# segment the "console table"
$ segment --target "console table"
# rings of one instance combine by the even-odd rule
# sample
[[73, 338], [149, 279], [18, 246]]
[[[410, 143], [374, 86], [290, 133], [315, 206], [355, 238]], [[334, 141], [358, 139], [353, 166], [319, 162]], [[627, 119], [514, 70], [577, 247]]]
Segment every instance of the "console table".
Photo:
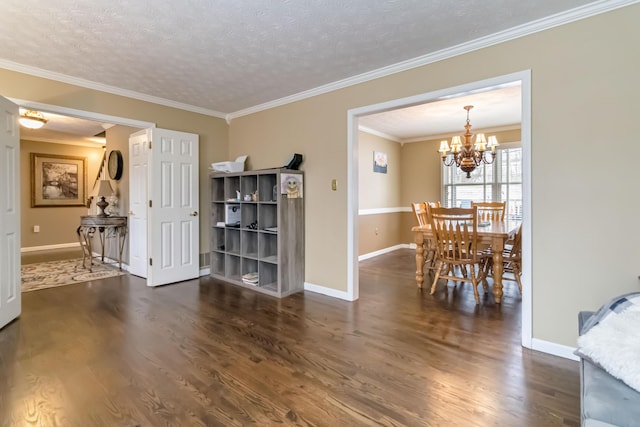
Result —
[[86, 268], [85, 261], [88, 257], [89, 263], [89, 271], [92, 271], [93, 257], [92, 243], [95, 232], [98, 231], [101, 249], [101, 261], [104, 262], [104, 256], [105, 238], [110, 237], [115, 237], [117, 241], [119, 267], [122, 271], [122, 256], [126, 237], [128, 229], [126, 216], [80, 216], [80, 225], [77, 230], [78, 238], [83, 251], [83, 267]]

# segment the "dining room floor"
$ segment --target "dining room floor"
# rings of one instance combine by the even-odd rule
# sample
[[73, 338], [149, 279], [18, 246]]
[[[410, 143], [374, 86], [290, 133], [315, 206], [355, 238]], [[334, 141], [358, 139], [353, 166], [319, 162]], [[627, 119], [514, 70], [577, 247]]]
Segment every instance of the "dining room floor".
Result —
[[579, 363], [520, 347], [520, 299], [515, 283], [506, 285], [504, 303], [498, 307], [482, 295], [477, 307], [469, 284], [441, 286], [433, 297], [415, 286], [414, 250], [403, 249], [360, 262], [360, 299], [354, 303], [307, 291], [280, 300], [206, 277], [155, 288], [147, 287], [144, 279], [129, 275], [25, 293], [21, 317], [0, 330], [0, 418], [3, 426], [42, 425], [78, 426], [193, 425], [224, 426], [240, 425], [391, 426], [579, 426]]

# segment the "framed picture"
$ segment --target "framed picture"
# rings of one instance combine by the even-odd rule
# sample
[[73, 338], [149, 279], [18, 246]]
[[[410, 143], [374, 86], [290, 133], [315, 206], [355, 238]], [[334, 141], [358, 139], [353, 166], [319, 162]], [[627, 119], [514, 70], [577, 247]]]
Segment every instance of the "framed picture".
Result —
[[386, 174], [387, 172], [387, 154], [384, 152], [374, 151], [373, 172], [382, 173]]
[[52, 207], [85, 206], [87, 181], [87, 159], [82, 157], [48, 154], [31, 153], [31, 207]]
[[303, 174], [283, 174], [281, 178], [281, 193], [283, 197], [290, 198], [303, 198]]

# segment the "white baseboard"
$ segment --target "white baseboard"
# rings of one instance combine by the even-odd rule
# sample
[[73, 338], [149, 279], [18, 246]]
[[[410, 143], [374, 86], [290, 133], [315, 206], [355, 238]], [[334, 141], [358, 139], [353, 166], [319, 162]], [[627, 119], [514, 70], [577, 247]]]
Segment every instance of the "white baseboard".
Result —
[[[387, 253], [400, 249], [409, 248], [412, 246], [409, 244], [399, 244], [394, 246], [386, 248], [376, 251], [361, 255], [358, 257], [358, 261], [362, 261], [371, 258]], [[415, 250], [415, 243], [413, 247]]]
[[25, 247], [21, 248], [21, 253], [34, 252], [39, 251], [59, 249], [78, 247], [80, 246], [79, 242], [70, 242], [72, 243], [67, 243], [51, 245], [47, 245], [31, 247]]
[[200, 268], [199, 272], [199, 276], [201, 277], [210, 275], [210, 267], [205, 267], [207, 268]]
[[532, 340], [532, 349], [538, 351], [545, 353], [572, 360], [579, 361], [579, 357], [573, 353], [576, 349], [576, 348], [563, 345], [534, 338]]
[[354, 301], [349, 296], [347, 292], [337, 290], [314, 284], [305, 281], [304, 286], [305, 291], [309, 291], [321, 294], [340, 299], [348, 301]]

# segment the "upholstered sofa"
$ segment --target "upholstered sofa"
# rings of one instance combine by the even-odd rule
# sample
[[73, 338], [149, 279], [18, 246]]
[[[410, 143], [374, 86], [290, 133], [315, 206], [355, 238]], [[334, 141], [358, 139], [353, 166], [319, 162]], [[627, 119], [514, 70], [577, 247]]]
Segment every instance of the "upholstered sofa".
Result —
[[[640, 426], [640, 393], [620, 380], [611, 375], [589, 357], [580, 353], [580, 346], [576, 352], [580, 357], [581, 412], [582, 426], [587, 427], [595, 427], [614, 426], [621, 427]], [[579, 313], [579, 331], [581, 336], [586, 332], [585, 327], [589, 328], [595, 319], [588, 320], [597, 313], [584, 311]], [[638, 354], [637, 363], [640, 364], [640, 354]], [[609, 350], [615, 352], [615, 347]], [[640, 328], [636, 331], [640, 334]]]

